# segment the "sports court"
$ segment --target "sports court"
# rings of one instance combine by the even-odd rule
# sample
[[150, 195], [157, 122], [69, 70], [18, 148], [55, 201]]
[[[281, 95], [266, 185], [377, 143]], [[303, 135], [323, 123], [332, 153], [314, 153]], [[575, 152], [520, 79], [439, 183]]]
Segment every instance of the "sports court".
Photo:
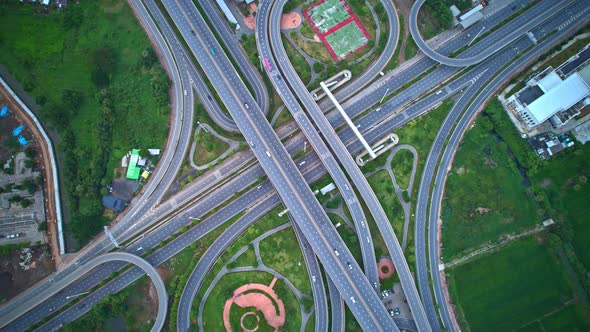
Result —
[[353, 53], [358, 49], [367, 44], [368, 40], [355, 21], [352, 21], [341, 28], [326, 36], [326, 40], [329, 44], [338, 58], [341, 59]]
[[353, 54], [367, 45], [370, 36], [358, 18], [344, 0], [322, 0], [304, 11], [303, 13], [309, 23], [317, 36], [326, 47], [333, 59], [337, 62]]
[[318, 3], [318, 4], [308, 9], [307, 13], [313, 22], [320, 32], [326, 32], [338, 24], [348, 19], [350, 15], [345, 6], [340, 0], [326, 0], [328, 1]]

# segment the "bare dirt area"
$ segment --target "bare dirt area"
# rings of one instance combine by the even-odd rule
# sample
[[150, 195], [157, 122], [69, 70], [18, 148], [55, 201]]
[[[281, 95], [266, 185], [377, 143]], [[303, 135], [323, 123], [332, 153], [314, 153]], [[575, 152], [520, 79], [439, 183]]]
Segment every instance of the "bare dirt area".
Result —
[[11, 254], [4, 256], [0, 256], [0, 303], [4, 302], [19, 294], [50, 274], [55, 271], [54, 263], [51, 258], [48, 245], [41, 245], [29, 248], [13, 250]]
[[139, 305], [142, 309], [140, 312], [139, 316], [135, 317], [137, 321], [144, 322], [150, 322], [157, 316], [158, 304], [157, 292], [152, 282], [150, 280], [143, 285], [142, 294], [147, 294], [147, 296], [142, 296], [137, 299], [139, 303], [133, 303]]

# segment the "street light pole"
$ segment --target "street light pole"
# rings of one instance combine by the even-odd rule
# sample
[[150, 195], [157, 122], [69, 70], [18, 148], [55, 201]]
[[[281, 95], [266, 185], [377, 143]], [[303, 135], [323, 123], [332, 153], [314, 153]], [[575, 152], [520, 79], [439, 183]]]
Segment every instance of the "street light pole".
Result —
[[68, 296], [66, 296], [67, 301], [68, 300], [72, 298], [87, 294], [90, 292], [88, 290], [87, 292], [83, 292], [81, 293]]
[[382, 103], [385, 97], [389, 91], [391, 89], [387, 88], [385, 92], [380, 101], [380, 105]]
[[482, 28], [474, 37], [468, 44], [467, 46], [470, 46], [474, 40], [478, 37], [485, 28], [485, 26], [482, 27]]

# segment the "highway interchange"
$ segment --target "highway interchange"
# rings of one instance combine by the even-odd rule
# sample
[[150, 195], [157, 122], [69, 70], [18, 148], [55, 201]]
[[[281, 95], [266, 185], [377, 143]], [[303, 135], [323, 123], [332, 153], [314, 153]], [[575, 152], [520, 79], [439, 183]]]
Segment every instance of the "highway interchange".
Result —
[[[519, 68], [555, 43], [569, 34], [587, 18], [587, 14], [578, 16], [576, 20], [564, 29], [552, 34], [539, 45], [533, 46], [531, 41], [527, 37], [516, 40], [501, 52], [497, 52], [491, 57], [475, 67], [455, 78], [460, 70], [444, 66], [438, 66], [420, 81], [398, 94], [389, 101], [381, 106], [381, 111], [362, 114], [364, 110], [379, 101], [388, 87], [392, 92], [400, 88], [404, 81], [404, 75], [417, 76], [436, 65], [432, 60], [424, 58], [394, 77], [387, 76], [377, 81], [360, 93], [346, 101], [343, 105], [352, 117], [357, 114], [362, 116], [357, 122], [365, 132], [365, 137], [370, 141], [374, 141], [380, 138], [386, 133], [404, 124], [429, 110], [436, 104], [452, 95], [465, 91], [449, 115], [448, 124], [443, 126], [437, 138], [437, 142], [445, 142], [451, 133], [451, 139], [446, 148], [441, 144], [435, 143], [429, 156], [419, 192], [419, 198], [418, 203], [421, 208], [417, 209], [416, 245], [418, 280], [418, 284], [422, 284], [422, 276], [426, 274], [426, 293], [422, 288], [422, 299], [433, 330], [439, 330], [437, 317], [432, 300], [428, 304], [425, 298], [430, 297], [425, 250], [425, 232], [426, 216], [425, 207], [429, 199], [429, 190], [430, 186], [425, 178], [432, 178], [436, 173], [435, 187], [441, 190], [446, 168], [441, 166], [450, 162], [450, 157], [455, 150], [462, 134], [473, 115], [482, 104], [483, 100], [489, 98], [496, 88], [501, 84], [513, 73], [509, 69]], [[204, 215], [213, 208], [220, 205], [232, 193], [238, 192], [259, 176], [264, 174], [263, 169], [272, 172], [279, 172], [277, 165], [272, 165], [265, 153], [254, 148], [254, 153], [261, 161], [263, 170], [257, 165], [252, 165], [240, 172], [231, 180], [224, 182], [219, 175], [204, 174], [201, 179], [190, 186], [184, 193], [180, 193], [171, 200], [175, 202], [164, 201], [155, 209], [150, 207], [157, 206], [171, 181], [164, 181], [173, 178], [165, 178], [157, 182], [150, 182], [139, 202], [135, 202], [133, 207], [113, 231], [118, 236], [132, 238], [121, 230], [128, 229], [141, 228], [165, 217], [169, 220], [165, 225], [155, 227], [142, 238], [136, 241], [125, 250], [135, 253], [139, 247], [148, 248], [153, 247], [186, 223], [188, 219], [194, 216]], [[223, 222], [235, 216], [253, 203], [257, 207], [263, 204], [268, 204], [263, 207], [257, 208], [267, 210], [279, 203], [278, 196], [273, 194], [274, 190], [270, 183], [265, 182], [261, 189], [254, 189], [242, 194], [234, 201], [215, 214], [215, 221], [210, 221], [213, 215], [177, 239], [182, 241], [174, 241], [163, 247], [148, 257], [148, 261], [154, 265], [160, 264], [193, 240], [200, 237]], [[183, 116], [176, 116], [177, 122], [182, 123], [182, 118], [190, 116], [192, 107], [192, 90], [185, 94], [183, 86], [188, 86], [194, 79], [189, 72], [178, 69], [186, 66], [189, 61], [185, 55], [175, 58], [180, 54], [186, 54], [178, 42], [174, 42], [170, 33], [164, 33], [163, 22], [158, 23], [163, 36], [154, 29], [154, 22], [149, 22], [149, 15], [141, 13], [143, 5], [141, 1], [132, 1], [137, 16], [145, 20], [144, 25], [155, 40], [162, 40], [158, 43], [157, 48], [164, 58], [169, 74], [173, 77], [175, 92], [174, 99], [177, 112]], [[578, 13], [587, 11], [589, 5], [582, 1], [568, 1], [569, 7], [563, 5], [567, 2], [556, 3], [567, 8], [563, 11], [549, 11], [553, 3], [549, 1], [542, 1], [515, 19], [515, 23], [509, 23], [495, 33], [491, 34], [459, 56], [472, 57], [484, 50], [495, 41], [502, 40], [502, 29], [518, 30], [514, 28], [526, 26], [517, 20], [528, 22], [535, 22], [521, 30], [521, 34], [540, 24], [534, 31], [538, 40], [553, 31], [564, 21]], [[102, 288], [112, 285], [110, 290], [101, 292], [101, 288], [87, 297], [81, 302], [67, 309], [43, 326], [42, 330], [49, 330], [78, 317], [89, 309], [81, 310], [77, 306], [96, 303], [99, 298], [122, 288], [133, 280], [139, 278], [142, 274], [139, 270], [131, 269], [111, 281]], [[262, 115], [262, 110], [255, 106], [254, 100], [249, 94], [243, 85], [238, 98], [234, 94], [239, 93], [226, 88], [218, 88], [214, 85], [224, 102], [230, 103], [227, 108], [243, 114]], [[68, 302], [62, 295], [59, 299], [51, 299], [40, 304], [34, 309], [15, 321], [8, 327], [12, 330], [23, 330], [51, 313], [49, 309], [61, 306]], [[437, 273], [438, 255], [437, 249], [435, 232], [429, 232], [430, 268], [435, 284], [435, 293], [439, 307], [442, 309], [441, 318], [445, 327], [449, 329], [448, 310], [444, 302], [439, 301], [440, 280], [436, 278]], [[70, 286], [73, 295], [76, 291], [83, 291], [107, 277], [111, 272], [119, 269], [124, 264], [108, 264], [96, 270], [102, 272], [93, 274], [92, 278], [84, 278]], [[306, 162], [305, 167], [298, 166], [300, 170], [305, 173], [307, 180], [318, 179], [325, 171], [322, 165], [317, 160], [317, 156], [311, 153], [303, 157]], [[231, 160], [229, 164], [220, 168], [227, 174], [235, 174], [239, 168], [252, 161], [252, 153], [246, 153]], [[181, 152], [184, 148], [181, 133], [190, 137], [190, 128], [184, 131], [180, 130], [181, 126], [174, 124], [171, 131], [171, 137], [178, 137], [178, 144], [176, 149], [167, 149], [170, 153], [170, 157], [182, 158], [183, 154], [173, 152]], [[349, 129], [343, 129], [339, 134], [341, 141], [346, 145], [351, 156], [360, 151], [360, 146]], [[166, 5], [177, 10], [180, 3], [188, 14], [184, 13], [170, 16], [181, 20], [184, 15], [197, 15], [196, 8], [191, 8], [193, 3], [182, 1], [163, 1]], [[281, 158], [280, 164], [290, 164], [290, 174], [297, 174], [297, 167], [286, 155], [282, 150], [282, 146], [273, 146], [271, 162], [275, 158]], [[87, 249], [81, 257], [88, 257], [112, 248], [109, 243], [104, 240], [99, 240]], [[447, 53], [464, 45], [468, 42], [467, 38], [457, 37], [443, 46], [438, 52], [442, 54]], [[293, 155], [302, 147], [301, 143], [305, 138], [298, 134], [289, 139], [285, 145], [288, 151]], [[251, 223], [258, 219], [263, 213], [254, 213], [259, 210], [250, 209], [247, 213], [238, 220], [246, 224]], [[207, 46], [219, 47], [217, 43], [213, 41], [211, 32], [202, 24], [198, 33], [207, 36], [204, 40]], [[326, 116], [332, 128], [339, 128], [343, 122], [336, 112], [328, 112]], [[194, 55], [199, 61], [212, 61], [212, 55], [209, 48], [202, 47], [200, 53]], [[224, 70], [231, 72], [235, 80], [230, 83], [239, 85], [237, 74], [231, 68], [228, 59], [224, 57], [218, 61], [223, 62]], [[316, 253], [322, 255], [321, 250], [328, 251], [320, 260], [325, 267], [326, 260], [338, 264], [333, 257], [327, 257], [333, 250], [315, 247]], [[27, 296], [22, 296], [13, 301], [11, 306], [3, 306], [0, 310], [2, 314], [24, 302]], [[250, 134], [244, 134], [247, 140], [256, 140], [254, 145], [262, 147], [263, 143], [260, 135]], [[279, 129], [279, 138], [283, 138], [294, 133], [296, 126], [292, 125], [282, 132]], [[332, 329], [336, 324], [333, 319], [342, 315], [342, 310], [334, 312], [340, 306], [332, 304]], [[429, 95], [425, 95], [444, 81], [448, 82], [440, 94], [433, 93]], [[429, 230], [436, 230], [436, 213], [430, 213]], [[77, 269], [73, 264], [59, 273], [54, 278], [68, 274]], [[485, 23], [489, 26], [500, 21], [499, 17], [505, 13], [500, 12]], [[166, 217], [176, 207], [185, 205], [189, 207], [173, 216]], [[451, 128], [465, 108], [469, 107], [456, 128]], [[438, 202], [440, 198], [440, 192], [435, 192], [430, 199], [433, 203]], [[363, 279], [361, 270], [355, 264], [355, 278]], [[516, 54], [525, 50], [527, 52], [511, 64]], [[158, 169], [164, 174], [172, 174], [176, 172], [171, 168], [164, 170]], [[151, 13], [158, 21], [157, 14], [158, 8], [150, 8]], [[234, 232], [226, 235], [235, 237], [240, 232], [236, 225]], [[436, 163], [445, 148], [440, 167], [436, 167]], [[36, 295], [35, 291], [38, 287], [28, 292], [28, 299]], [[332, 106], [320, 103], [321, 109], [325, 111]], [[397, 111], [402, 106], [408, 106], [410, 102], [414, 103], [401, 112]], [[179, 30], [191, 40], [190, 32]], [[507, 64], [511, 66], [501, 72], [497, 71]], [[469, 102], [476, 95], [479, 103]], [[266, 122], [263, 117], [256, 116], [257, 121]], [[334, 297], [335, 292], [330, 288], [330, 299]], [[210, 258], [205, 264], [212, 264], [215, 258]], [[198, 17], [191, 17], [191, 22], [198, 22]], [[224, 21], [218, 22], [214, 21], [214, 25], [224, 25]], [[547, 13], [556, 14], [550, 21]], [[329, 276], [337, 276], [342, 274], [329, 272]], [[424, 250], [422, 259], [419, 253], [420, 247]], [[286, 71], [290, 70], [281, 64], [281, 70]], [[241, 118], [239, 114], [232, 114], [235, 119]], [[389, 22], [394, 22], [398, 19], [390, 17]], [[309, 188], [301, 188], [309, 191], [305, 197], [309, 197], [310, 192]], [[222, 241], [217, 246], [229, 245]], [[273, 184], [276, 188], [279, 181], [275, 180]], [[431, 205], [431, 210], [439, 207], [436, 205]], [[344, 293], [344, 299], [349, 299], [348, 294]], [[365, 292], [371, 298], [372, 291]], [[272, 26], [267, 26], [271, 27], [268, 33], [273, 34]], [[186, 42], [194, 53], [191, 43]], [[244, 100], [250, 107], [245, 109]], [[165, 44], [163, 35], [170, 44]], [[277, 137], [275, 144], [281, 145]], [[220, 84], [224, 79], [218, 76]], [[415, 99], [421, 96], [426, 96], [420, 100]], [[247, 128], [254, 133], [255, 128]], [[145, 1], [147, 8], [150, 1]], [[218, 50], [214, 53], [219, 54], [222, 50]], [[183, 201], [192, 203], [175, 203]], [[305, 238], [311, 239], [303, 232]], [[348, 288], [344, 291], [355, 291]], [[225, 91], [228, 101], [225, 95], [220, 91]], [[250, 180], [246, 180], [247, 176], [251, 176]], [[296, 213], [294, 217], [296, 221], [298, 217]], [[371, 325], [363, 325], [369, 329]], [[125, 274], [131, 274], [126, 277], [122, 278]], [[346, 301], [350, 307], [351, 301]], [[364, 324], [372, 323], [359, 321]], [[343, 323], [336, 318], [336, 322]], [[82, 262], [88, 260], [81, 258]], [[192, 75], [197, 75], [193, 70]], [[331, 225], [328, 220], [326, 225]], [[347, 269], [340, 264], [342, 269]], [[177, 47], [167, 46], [171, 44]], [[207, 66], [201, 63], [201, 67]], [[297, 160], [297, 166], [301, 161]], [[290, 209], [291, 212], [298, 209]], [[419, 229], [423, 229], [421, 235]], [[418, 235], [422, 237], [422, 243]], [[167, 48], [169, 53], [164, 52]], [[387, 58], [391, 57], [392, 51]], [[370, 289], [372, 286], [367, 282]], [[211, 62], [206, 63], [213, 66]], [[336, 157], [341, 158], [341, 154]], [[268, 135], [274, 136], [274, 133]]]

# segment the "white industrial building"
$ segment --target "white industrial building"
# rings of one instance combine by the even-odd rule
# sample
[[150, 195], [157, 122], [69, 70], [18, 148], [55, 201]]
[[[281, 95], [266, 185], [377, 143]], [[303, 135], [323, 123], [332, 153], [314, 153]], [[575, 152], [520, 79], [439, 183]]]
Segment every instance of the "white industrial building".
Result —
[[555, 128], [563, 125], [579, 113], [579, 109], [586, 105], [590, 104], [590, 65], [587, 65], [580, 70], [572, 73], [565, 77], [557, 71], [550, 67], [528, 81], [526, 87], [507, 99], [506, 106], [519, 116], [529, 129], [531, 129], [549, 120]]

